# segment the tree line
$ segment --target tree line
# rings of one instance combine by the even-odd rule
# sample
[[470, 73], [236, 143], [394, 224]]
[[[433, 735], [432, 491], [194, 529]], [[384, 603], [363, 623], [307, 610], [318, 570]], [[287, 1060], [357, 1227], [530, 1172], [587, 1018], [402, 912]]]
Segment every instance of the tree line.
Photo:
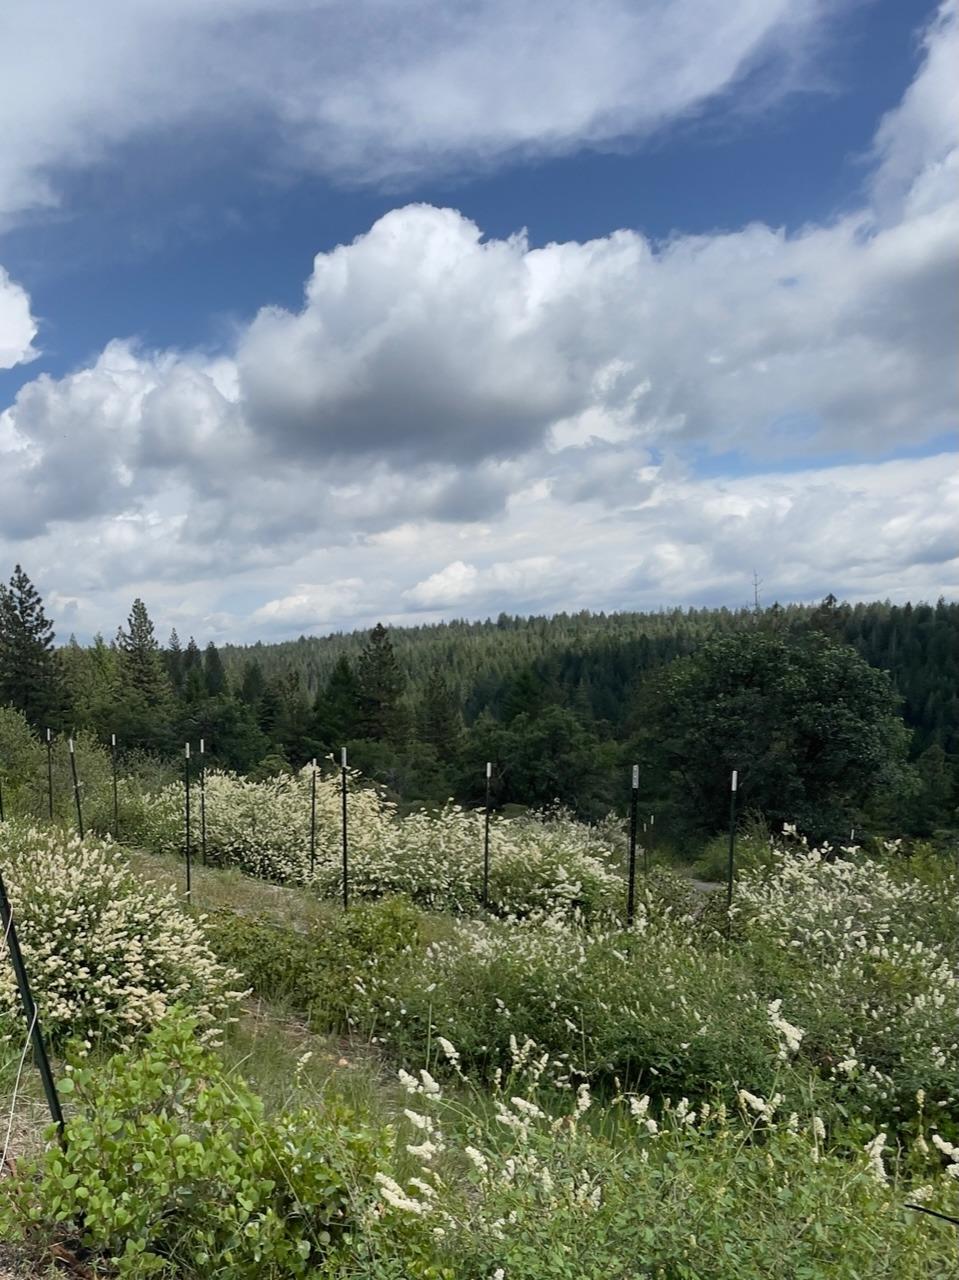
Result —
[[106, 741], [115, 732], [123, 751], [167, 758], [203, 736], [212, 763], [261, 777], [349, 747], [351, 761], [407, 806], [483, 799], [485, 760], [493, 760], [496, 804], [541, 806], [560, 801], [590, 820], [624, 804], [622, 776], [631, 762], [641, 763], [643, 803], [656, 810], [661, 829], [704, 834], [723, 824], [726, 771], [740, 768], [744, 802], [774, 820], [799, 820], [810, 833], [836, 836], [849, 823], [926, 836], [955, 831], [959, 771], [959, 604], [842, 604], [830, 596], [818, 606], [564, 615], [439, 624], [248, 646], [183, 645], [175, 630], [161, 646], [144, 602], [138, 599], [113, 639], [58, 646], [37, 590], [19, 565], [0, 593], [0, 702], [16, 706], [37, 729], [89, 728]]

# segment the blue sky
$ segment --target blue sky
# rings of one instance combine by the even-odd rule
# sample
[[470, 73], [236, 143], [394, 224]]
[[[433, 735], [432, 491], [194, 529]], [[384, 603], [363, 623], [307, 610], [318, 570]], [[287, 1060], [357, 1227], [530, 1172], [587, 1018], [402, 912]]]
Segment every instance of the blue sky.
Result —
[[432, 0], [276, 7], [253, 0], [105, 6], [85, 27], [51, 34], [54, 0], [13, 1], [0, 24], [0, 182], [0, 565], [19, 559], [51, 597], [63, 631], [112, 631], [138, 593], [164, 626], [210, 638], [243, 638], [488, 612], [745, 600], [754, 566], [772, 596], [956, 594], [955, 394], [950, 373], [955, 342], [956, 122], [948, 62], [957, 45], [955, 5], [859, 0], [842, 3], [649, 3], [439, 5]]

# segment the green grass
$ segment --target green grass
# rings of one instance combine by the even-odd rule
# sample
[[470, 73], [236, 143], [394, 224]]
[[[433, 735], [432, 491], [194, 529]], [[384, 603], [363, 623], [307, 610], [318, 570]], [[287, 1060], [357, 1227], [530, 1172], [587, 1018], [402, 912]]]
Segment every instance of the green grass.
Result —
[[[191, 899], [193, 907], [200, 911], [230, 910], [303, 932], [336, 914], [340, 909], [337, 903], [320, 900], [307, 889], [277, 885], [249, 876], [234, 868], [223, 869], [205, 866], [194, 859], [191, 871]], [[173, 888], [182, 898], [185, 894], [185, 865], [182, 858], [130, 849], [128, 857], [132, 870], [145, 881]]]

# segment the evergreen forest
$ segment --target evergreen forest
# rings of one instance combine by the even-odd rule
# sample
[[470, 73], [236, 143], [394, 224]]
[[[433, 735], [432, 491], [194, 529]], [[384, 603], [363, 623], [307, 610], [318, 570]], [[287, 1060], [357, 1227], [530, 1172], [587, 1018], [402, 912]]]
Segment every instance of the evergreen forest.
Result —
[[485, 802], [485, 761], [493, 762], [490, 803], [497, 808], [564, 806], [589, 821], [627, 806], [630, 765], [640, 764], [640, 804], [665, 839], [707, 838], [726, 823], [729, 770], [739, 770], [741, 808], [775, 824], [795, 821], [811, 838], [845, 839], [851, 829], [953, 841], [959, 802], [959, 603], [842, 603], [830, 595], [819, 604], [733, 610], [700, 608], [459, 621], [239, 646], [157, 635], [145, 603], [137, 598], [114, 637], [57, 645], [54, 627], [33, 584], [19, 564], [0, 591], [0, 702], [21, 711], [37, 733], [89, 730], [129, 761], [171, 762], [202, 738], [208, 763], [262, 778], [296, 769], [315, 757], [329, 768], [344, 745], [352, 764], [407, 810], [455, 801], [469, 806]]

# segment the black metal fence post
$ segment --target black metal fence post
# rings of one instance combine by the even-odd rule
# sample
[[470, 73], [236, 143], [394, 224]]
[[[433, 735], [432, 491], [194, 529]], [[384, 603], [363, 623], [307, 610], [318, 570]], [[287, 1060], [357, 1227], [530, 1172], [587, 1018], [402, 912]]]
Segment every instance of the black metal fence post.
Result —
[[53, 793], [53, 772], [52, 749], [52, 733], [49, 727], [46, 730], [47, 777], [48, 787], [48, 816], [51, 822], [54, 816]]
[[186, 899], [189, 904], [192, 900], [191, 830], [190, 777], [190, 745], [188, 741], [185, 745], [184, 770], [185, 796], [185, 845]]
[[653, 850], [654, 832], [655, 814], [651, 813], [648, 819], [648, 836], [644, 844], [645, 870], [648, 873]]
[[201, 859], [203, 866], [207, 865], [207, 841], [206, 818], [205, 785], [205, 740], [201, 737], [199, 741], [200, 765], [199, 779], [200, 793], [201, 852]]
[[738, 770], [733, 770], [731, 775], [730, 794], [728, 866], [727, 883], [727, 914], [732, 907], [735, 869], [736, 807], [737, 802]]
[[349, 905], [348, 843], [348, 828], [347, 805], [348, 785], [347, 762], [347, 750], [344, 746], [341, 751], [342, 833], [342, 879], [343, 903], [344, 909], [348, 909]]
[[487, 908], [489, 899], [490, 847], [490, 822], [492, 762], [488, 761], [486, 765], [484, 823], [484, 850], [482, 896], [482, 905]]
[[80, 838], [84, 839], [84, 830], [80, 789], [77, 770], [74, 740], [71, 736], [68, 740], [68, 746], [76, 811], [78, 831]]
[[32, 993], [3, 876], [0, 870], [0, 921], [9, 950], [30, 1039], [51, 1117], [57, 1127], [59, 1142], [64, 1145], [64, 1118], [60, 1101], [51, 1069], [37, 1009]]
[[311, 795], [310, 818], [310, 876], [312, 881], [315, 874], [316, 824], [316, 787], [317, 781], [316, 758], [314, 757], [311, 763]]
[[0, 777], [0, 822], [4, 822], [5, 820], [3, 800], [2, 779]]
[[116, 749], [116, 734], [111, 732], [111, 758], [112, 780], [114, 839], [118, 840], [119, 836], [119, 817], [118, 794], [117, 768]]
[[627, 928], [632, 928], [634, 922], [635, 906], [635, 884], [636, 874], [638, 793], [639, 781], [639, 765], [634, 765], [632, 769], [632, 779], [630, 805], [628, 868], [627, 901]]

